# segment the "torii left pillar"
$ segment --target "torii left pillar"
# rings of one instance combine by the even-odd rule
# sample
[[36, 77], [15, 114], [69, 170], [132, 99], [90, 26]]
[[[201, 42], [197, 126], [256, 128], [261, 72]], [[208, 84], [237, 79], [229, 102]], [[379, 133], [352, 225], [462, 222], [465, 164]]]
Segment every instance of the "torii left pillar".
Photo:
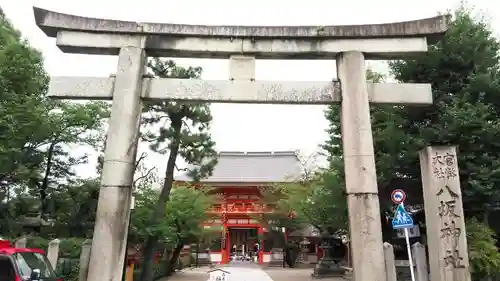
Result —
[[132, 194], [132, 187], [142, 107], [141, 102], [142, 78], [146, 62], [146, 55], [143, 45], [144, 41], [139, 38], [135, 45], [125, 46], [120, 49], [113, 96], [112, 108], [107, 137], [97, 212], [91, 251], [92, 253], [89, 266], [88, 281], [95, 281], [100, 280], [113, 281], [122, 280], [122, 275], [129, 219]]

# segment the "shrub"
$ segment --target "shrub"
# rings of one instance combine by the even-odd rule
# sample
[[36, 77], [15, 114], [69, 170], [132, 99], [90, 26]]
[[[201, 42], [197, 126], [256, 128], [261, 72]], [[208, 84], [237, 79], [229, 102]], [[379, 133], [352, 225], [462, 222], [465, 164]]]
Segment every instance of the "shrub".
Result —
[[85, 239], [77, 238], [63, 238], [65, 239], [61, 239], [60, 246], [60, 257], [70, 258], [75, 259], [79, 259], [83, 242], [85, 241]]
[[[61, 238], [60, 241], [58, 263], [56, 270], [56, 274], [61, 277], [66, 281], [78, 281], [79, 263], [79, 258], [81, 251], [81, 249], [84, 239], [78, 238]], [[46, 239], [38, 236], [32, 237], [27, 237], [27, 248], [37, 248], [45, 250], [43, 251], [48, 251], [48, 245], [51, 240]]]
[[50, 242], [46, 239], [38, 236], [35, 236], [31, 237], [27, 237], [27, 239], [26, 246], [29, 248], [37, 248], [42, 249], [45, 251], [47, 251], [48, 247], [48, 242]]
[[495, 232], [486, 225], [477, 221], [475, 218], [466, 222], [466, 227], [468, 243], [468, 248], [471, 273], [474, 280], [480, 280], [486, 277], [491, 276], [500, 271], [500, 254], [496, 246], [496, 239], [494, 238]]
[[56, 272], [57, 277], [62, 277], [64, 281], [78, 281], [79, 269], [79, 261], [80, 260], [63, 258], [58, 260], [58, 264]]

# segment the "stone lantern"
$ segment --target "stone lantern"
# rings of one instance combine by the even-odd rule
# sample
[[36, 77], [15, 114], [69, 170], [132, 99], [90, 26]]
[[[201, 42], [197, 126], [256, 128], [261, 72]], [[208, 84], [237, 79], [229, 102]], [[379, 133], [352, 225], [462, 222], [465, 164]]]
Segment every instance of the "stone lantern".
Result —
[[338, 239], [336, 239], [332, 234], [327, 234], [323, 239], [320, 247], [322, 250], [322, 256], [321, 258], [315, 267], [312, 277], [316, 278], [333, 277], [337, 277], [345, 275], [345, 269], [340, 266], [340, 260], [334, 258], [332, 254], [333, 250], [333, 246], [335, 242], [338, 243], [343, 243]]

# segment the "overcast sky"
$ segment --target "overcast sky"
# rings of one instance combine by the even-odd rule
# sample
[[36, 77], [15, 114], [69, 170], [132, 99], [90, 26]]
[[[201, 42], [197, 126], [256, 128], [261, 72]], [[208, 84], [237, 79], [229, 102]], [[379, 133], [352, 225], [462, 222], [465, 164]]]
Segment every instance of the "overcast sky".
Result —
[[[140, 1], [94, 0], [74, 0], [70, 1], [54, 0], [0, 0], [0, 5], [13, 23], [34, 46], [43, 52], [47, 71], [52, 75], [85, 76], [107, 76], [116, 70], [117, 57], [64, 54], [56, 47], [54, 39], [48, 38], [38, 29], [34, 22], [32, 7], [36, 6], [55, 11], [83, 16], [135, 21], [217, 25], [329, 25], [377, 23], [403, 21], [435, 16], [439, 12], [443, 13], [457, 6], [458, 0], [421, 0], [417, 1], [385, 0], [370, 1], [364, 0], [335, 1], [319, 0], [298, 1], [282, 0], [255, 0], [249, 1], [205, 0], [177, 1], [153, 0]], [[260, 151], [299, 150], [305, 155], [313, 153], [326, 138], [325, 129], [327, 125], [321, 106], [245, 105], [216, 104], [212, 106], [214, 118], [212, 133], [217, 145], [218, 150]], [[328, 81], [336, 76], [334, 61], [269, 61], [257, 61], [256, 79], [267, 80], [277, 80]], [[179, 64], [202, 66], [204, 70], [203, 79], [228, 79], [228, 61], [222, 60], [178, 59]], [[480, 9], [486, 11], [494, 26], [500, 26], [500, 11], [495, 1], [477, 0], [469, 2]], [[159, 156], [153, 156], [148, 160], [150, 165], [156, 165], [163, 174], [166, 159]], [[93, 164], [82, 168], [79, 173], [83, 176], [94, 173]], [[382, 63], [376, 63], [371, 66], [377, 71], [386, 71]]]

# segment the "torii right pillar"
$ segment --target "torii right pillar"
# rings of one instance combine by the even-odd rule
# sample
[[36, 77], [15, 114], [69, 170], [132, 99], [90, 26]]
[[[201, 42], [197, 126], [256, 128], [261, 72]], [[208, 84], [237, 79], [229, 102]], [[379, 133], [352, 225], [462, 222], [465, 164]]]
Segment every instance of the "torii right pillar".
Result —
[[[365, 54], [360, 51], [348, 51], [337, 54], [337, 69], [341, 87], [342, 98], [341, 103], [341, 129], [347, 198], [352, 255], [353, 279], [357, 281], [375, 280], [380, 281], [387, 279], [385, 269], [380, 208], [374, 153], [374, 146], [371, 126], [370, 109], [370, 99], [366, 79]], [[402, 38], [398, 40], [413, 40]], [[388, 40], [388, 44], [392, 43]]]
[[349, 218], [349, 228], [351, 243], [352, 254], [353, 280], [358, 281], [372, 280], [381, 281], [386, 280], [381, 224], [380, 207], [378, 195], [377, 179], [375, 166], [373, 140], [371, 126], [368, 94], [366, 84], [366, 76], [364, 55], [360, 52], [346, 52], [338, 55], [337, 62], [337, 68], [342, 90], [341, 113], [341, 131], [343, 150], [346, 187]]

